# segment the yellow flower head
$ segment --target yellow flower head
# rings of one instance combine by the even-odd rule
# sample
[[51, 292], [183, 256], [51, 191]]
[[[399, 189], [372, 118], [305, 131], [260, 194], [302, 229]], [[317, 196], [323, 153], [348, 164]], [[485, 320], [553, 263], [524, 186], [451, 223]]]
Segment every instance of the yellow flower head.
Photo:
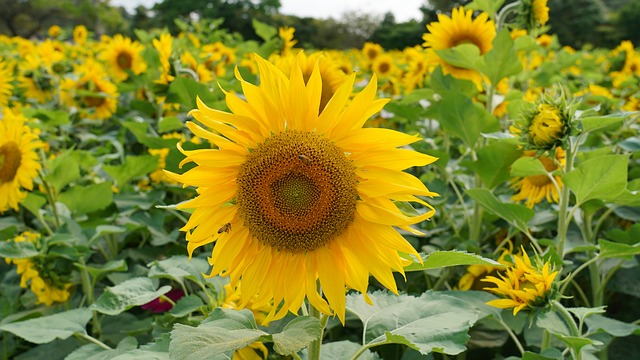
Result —
[[298, 41], [294, 39], [295, 28], [286, 26], [279, 28], [279, 35], [283, 42], [283, 47], [281, 53], [282, 55], [286, 55], [295, 45]]
[[532, 16], [534, 21], [539, 25], [544, 26], [548, 22], [549, 18], [549, 8], [547, 5], [548, 0], [533, 0], [532, 5]]
[[61, 34], [62, 30], [59, 25], [52, 25], [48, 30], [48, 35], [53, 38], [57, 38]]
[[21, 189], [32, 190], [33, 186], [33, 181], [41, 167], [38, 158], [37, 149], [43, 146], [36, 132], [31, 130], [27, 124], [27, 120], [21, 113], [5, 107], [0, 122], [0, 213], [12, 208], [18, 211], [18, 204], [26, 197], [26, 193]]
[[77, 67], [75, 71], [78, 76], [77, 80], [69, 78], [65, 79], [61, 85], [61, 100], [68, 106], [73, 106], [81, 109], [81, 114], [86, 117], [98, 120], [103, 120], [110, 117], [116, 110], [119, 95], [115, 84], [109, 81], [104, 69], [97, 62], [89, 61]]
[[554, 286], [554, 280], [559, 271], [552, 272], [551, 266], [549, 262], [543, 263], [537, 258], [536, 263], [532, 263], [525, 251], [521, 247], [522, 256], [514, 255], [513, 260], [514, 265], [508, 268], [504, 273], [499, 275], [499, 277], [491, 276], [486, 277], [483, 281], [494, 284], [496, 287], [485, 288], [485, 290], [492, 292], [503, 297], [502, 299], [491, 300], [487, 304], [495, 307], [508, 309], [512, 307], [514, 316], [520, 311], [526, 308], [532, 309], [545, 307], [556, 295], [556, 290]]
[[[495, 23], [491, 19], [490, 21], [487, 13], [482, 13], [474, 19], [472, 19], [473, 10], [465, 11], [462, 6], [453, 10], [451, 18], [443, 14], [438, 14], [438, 22], [433, 22], [427, 25], [428, 33], [423, 34], [424, 47], [433, 49], [437, 55], [437, 50], [450, 49], [462, 44], [470, 44], [474, 45], [478, 48], [481, 55], [487, 53], [492, 47], [492, 43], [496, 33]], [[448, 63], [443, 59], [438, 56], [438, 62], [442, 66], [444, 74], [450, 74], [454, 77], [473, 81], [480, 89], [482, 80], [480, 73], [473, 70], [457, 67]]]
[[364, 54], [366, 62], [368, 65], [372, 64], [375, 59], [381, 54], [385, 51], [384, 50], [381, 45], [374, 43], [370, 42], [366, 42], [363, 46], [362, 53]]
[[[434, 209], [417, 196], [436, 196], [421, 181], [402, 170], [431, 163], [437, 159], [411, 150], [397, 148], [418, 141], [417, 137], [386, 129], [362, 128], [368, 118], [381, 110], [387, 100], [375, 99], [377, 82], [374, 76], [365, 88], [351, 99], [356, 74], [351, 74], [335, 93], [321, 113], [322, 82], [319, 67], [315, 66], [309, 80], [305, 82], [300, 63], [295, 64], [289, 77], [272, 64], [256, 55], [259, 71], [260, 85], [245, 82], [237, 72], [244, 97], [226, 91], [226, 103], [231, 113], [209, 108], [198, 99], [198, 107], [190, 113], [209, 130], [189, 121], [186, 125], [197, 135], [212, 142], [218, 148], [189, 151], [180, 149], [186, 156], [182, 163], [195, 162], [196, 166], [183, 174], [167, 173], [186, 186], [195, 186], [199, 196], [178, 205], [178, 209], [193, 209], [188, 222], [181, 230], [185, 231], [189, 256], [197, 248], [210, 243], [215, 243], [209, 262], [212, 266], [211, 275], [229, 276], [233, 289], [242, 283], [240, 307], [250, 303], [274, 304], [265, 321], [282, 318], [289, 312], [297, 313], [306, 298], [319, 311], [345, 321], [346, 291], [351, 288], [366, 294], [370, 274], [396, 294], [397, 289], [392, 270], [402, 272], [407, 262], [399, 253], [418, 255], [416, 251], [393, 227], [416, 231], [408, 226], [432, 217]], [[418, 202], [426, 208], [420, 216], [408, 216], [393, 201]]]
[[14, 80], [13, 73], [9, 64], [9, 63], [0, 58], [0, 108], [4, 107], [7, 105], [13, 89], [12, 81]]
[[536, 145], [542, 147], [547, 147], [555, 143], [564, 136], [566, 126], [564, 123], [560, 109], [550, 104], [542, 104], [538, 105], [538, 112], [533, 118], [528, 129], [531, 142]]
[[104, 51], [100, 56], [103, 61], [105, 61], [113, 76], [116, 80], [121, 81], [126, 80], [129, 75], [126, 71], [131, 71], [133, 74], [138, 75], [145, 71], [147, 66], [142, 58], [141, 53], [144, 49], [142, 45], [136, 41], [132, 41], [130, 38], [117, 34], [108, 43]]
[[[536, 204], [540, 203], [545, 199], [549, 202], [558, 202], [559, 198], [559, 192], [562, 188], [563, 184], [561, 177], [558, 175], [552, 175], [555, 182], [545, 174], [534, 175], [511, 179], [511, 186], [516, 192], [511, 199], [515, 201], [525, 201], [525, 205], [532, 209]], [[553, 159], [545, 155], [538, 157], [549, 174], [560, 168], [565, 166], [565, 151], [560, 147], [555, 148], [555, 155]], [[526, 150], [524, 156], [533, 157], [537, 154], [532, 150]]]
[[557, 93], [551, 92], [539, 97], [534, 103], [527, 103], [520, 119], [515, 122], [515, 126], [521, 139], [525, 149], [531, 149], [539, 151], [550, 150], [562, 145], [569, 133], [575, 107], [575, 103], [569, 103], [566, 98], [562, 89]]
[[78, 45], [84, 45], [86, 42], [88, 36], [88, 32], [87, 28], [83, 25], [79, 25], [74, 28], [73, 33], [73, 38], [74, 42]]

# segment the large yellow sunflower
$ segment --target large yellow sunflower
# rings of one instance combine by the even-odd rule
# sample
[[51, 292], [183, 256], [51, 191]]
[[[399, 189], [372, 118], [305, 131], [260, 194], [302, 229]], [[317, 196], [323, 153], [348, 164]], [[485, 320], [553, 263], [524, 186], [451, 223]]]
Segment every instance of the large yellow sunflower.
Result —
[[5, 108], [0, 123], [0, 213], [12, 208], [18, 211], [18, 204], [27, 195], [21, 188], [28, 190], [33, 189], [33, 181], [41, 167], [36, 150], [44, 145], [35, 133], [26, 125], [27, 119], [21, 114], [13, 111], [9, 108]]
[[111, 40], [104, 51], [101, 55], [101, 59], [105, 61], [115, 79], [121, 81], [126, 80], [129, 75], [126, 71], [131, 71], [133, 74], [138, 75], [145, 71], [147, 66], [140, 54], [145, 49], [141, 44], [119, 34]]
[[[466, 11], [461, 7], [453, 10], [451, 18], [443, 14], [438, 14], [438, 22], [433, 22], [427, 25], [428, 33], [423, 34], [424, 46], [435, 51], [453, 48], [462, 44], [471, 44], [477, 46], [481, 54], [486, 54], [492, 47], [492, 43], [496, 33], [496, 28], [494, 22], [488, 18], [488, 14], [484, 12], [474, 19], [472, 19], [473, 10]], [[454, 77], [473, 81], [481, 89], [482, 78], [480, 74], [473, 70], [457, 67], [448, 63], [443, 59], [438, 56], [437, 58], [445, 74], [450, 74]]]
[[[295, 64], [289, 78], [268, 61], [256, 56], [260, 74], [260, 86], [245, 82], [236, 71], [236, 76], [241, 82], [245, 100], [232, 93], [226, 93], [226, 101], [231, 113], [211, 109], [198, 99], [198, 108], [190, 113], [212, 132], [190, 121], [187, 126], [197, 135], [216, 145], [217, 149], [182, 151], [186, 156], [182, 163], [195, 162], [197, 166], [183, 174], [167, 173], [186, 186], [197, 187], [198, 197], [177, 205], [179, 209], [193, 209], [189, 221], [181, 230], [185, 231], [189, 255], [198, 247], [216, 242], [209, 260], [212, 267], [211, 275], [228, 275], [234, 288], [242, 281], [241, 306], [251, 301], [258, 305], [272, 302], [275, 306], [265, 321], [281, 318], [289, 311], [297, 313], [305, 298], [319, 311], [345, 319], [345, 291], [350, 288], [366, 294], [370, 273], [393, 292], [398, 292], [391, 270], [403, 273], [404, 260], [399, 253], [418, 255], [415, 250], [393, 227], [414, 231], [409, 226], [430, 218], [434, 213], [433, 207], [415, 196], [435, 196], [418, 179], [401, 171], [410, 167], [427, 165], [437, 159], [411, 150], [397, 148], [418, 141], [417, 137], [386, 129], [361, 128], [368, 118], [382, 109], [387, 99], [375, 99], [377, 82], [375, 78], [349, 102], [356, 75], [350, 75], [319, 114], [319, 106], [322, 94], [322, 79], [317, 65], [306, 84], [299, 63]], [[425, 206], [426, 211], [418, 216], [405, 215], [393, 201], [417, 202]]]

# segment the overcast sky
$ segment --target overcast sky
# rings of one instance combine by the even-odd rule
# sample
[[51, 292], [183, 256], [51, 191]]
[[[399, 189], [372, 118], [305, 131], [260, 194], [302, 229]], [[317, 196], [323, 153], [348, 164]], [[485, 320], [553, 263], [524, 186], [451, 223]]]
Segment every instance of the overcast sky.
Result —
[[[330, 17], [337, 18], [346, 11], [360, 11], [372, 14], [382, 15], [387, 12], [391, 12], [395, 15], [396, 22], [403, 22], [412, 19], [421, 19], [421, 14], [419, 8], [426, 0], [280, 0], [281, 5], [280, 12], [283, 14], [305, 17], [326, 18]], [[161, 0], [111, 0], [111, 4], [117, 6], [123, 6], [131, 12], [136, 6], [141, 5], [148, 7]]]

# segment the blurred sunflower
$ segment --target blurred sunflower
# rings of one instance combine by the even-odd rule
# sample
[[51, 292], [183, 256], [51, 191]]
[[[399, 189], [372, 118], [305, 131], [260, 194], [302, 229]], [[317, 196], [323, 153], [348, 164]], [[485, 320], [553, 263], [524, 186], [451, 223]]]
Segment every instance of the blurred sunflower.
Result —
[[48, 36], [54, 38], [56, 38], [60, 36], [62, 32], [62, 29], [57, 25], [53, 25], [49, 27], [48, 32]]
[[119, 34], [114, 36], [106, 46], [105, 50], [101, 53], [100, 58], [105, 61], [115, 80], [122, 81], [127, 79], [129, 75], [127, 71], [131, 71], [133, 74], [138, 75], [145, 71], [147, 67], [140, 53], [145, 49], [138, 41], [133, 41], [129, 38]]
[[54, 91], [56, 87], [56, 83], [54, 75], [50, 72], [48, 68], [44, 66], [40, 58], [34, 54], [31, 54], [26, 56], [22, 62], [18, 79], [19, 86], [23, 91], [23, 95], [28, 99], [32, 99], [41, 104], [45, 103], [53, 99]]
[[283, 47], [280, 53], [284, 56], [288, 54], [298, 41], [294, 39], [295, 28], [286, 26], [279, 28], [279, 36], [283, 42]]
[[365, 42], [362, 49], [362, 54], [364, 54], [365, 59], [367, 66], [368, 68], [378, 56], [384, 52], [384, 50], [381, 45], [371, 42]]
[[549, 18], [549, 8], [547, 5], [548, 0], [532, 0], [532, 17], [534, 22], [542, 26], [544, 26], [548, 22]]
[[9, 63], [0, 58], [0, 108], [6, 106], [12, 93], [13, 87], [12, 82], [14, 79], [12, 70]]
[[[559, 196], [559, 192], [563, 185], [561, 177], [557, 175], [552, 175], [555, 182], [547, 175], [534, 175], [518, 178], [511, 179], [511, 186], [516, 192], [511, 199], [515, 201], [526, 201], [525, 205], [530, 208], [541, 202], [545, 199], [549, 202], [558, 202]], [[555, 159], [543, 155], [538, 158], [542, 163], [547, 172], [551, 173], [565, 166], [566, 159], [565, 158], [566, 154], [560, 146], [555, 149]], [[535, 150], [528, 150], [524, 152], [524, 156], [529, 157], [537, 156]]]
[[[211, 276], [222, 274], [230, 277], [231, 286], [235, 288], [242, 282], [240, 307], [251, 301], [258, 305], [274, 304], [265, 321], [282, 318], [290, 311], [297, 314], [305, 298], [322, 313], [337, 316], [345, 323], [345, 291], [349, 288], [359, 291], [370, 301], [366, 294], [370, 273], [395, 294], [397, 289], [392, 270], [403, 273], [403, 267], [410, 262], [402, 258], [400, 252], [419, 256], [414, 249], [393, 227], [416, 232], [408, 226], [430, 218], [435, 212], [430, 205], [415, 196], [435, 196], [418, 179], [401, 170], [414, 166], [424, 166], [437, 159], [411, 150], [396, 148], [418, 141], [417, 137], [385, 129], [361, 128], [368, 118], [382, 109], [387, 99], [375, 99], [377, 82], [374, 76], [366, 87], [349, 102], [356, 75], [350, 75], [319, 114], [319, 106], [322, 95], [322, 77], [316, 65], [306, 85], [300, 62], [295, 63], [289, 79], [275, 66], [256, 55], [260, 74], [260, 86], [247, 83], [236, 73], [246, 100], [227, 92], [226, 101], [231, 113], [209, 108], [198, 99], [198, 108], [189, 113], [214, 132], [190, 122], [186, 125], [197, 135], [217, 145], [218, 149], [182, 151], [186, 156], [182, 163], [195, 162], [197, 166], [183, 174], [167, 173], [185, 186], [197, 186], [198, 197], [178, 205], [178, 209], [194, 209], [189, 221], [181, 230], [186, 231], [189, 256], [197, 247], [216, 242], [209, 261], [212, 266]], [[417, 216], [405, 215], [393, 201], [418, 202], [426, 207], [426, 212]]]
[[213, 76], [211, 72], [204, 63], [198, 63], [193, 55], [189, 51], [185, 51], [180, 57], [182, 66], [189, 69], [197, 76], [196, 80], [202, 83], [208, 83], [213, 80]]
[[78, 45], [83, 45], [85, 44], [88, 37], [88, 32], [87, 28], [83, 25], [77, 25], [73, 30], [73, 41]]
[[506, 298], [501, 299], [491, 300], [487, 304], [495, 307], [508, 309], [512, 307], [514, 316], [520, 311], [526, 308], [536, 309], [537, 308], [544, 308], [557, 294], [554, 285], [554, 280], [559, 271], [552, 271], [549, 261], [543, 264], [537, 259], [536, 264], [532, 263], [525, 251], [521, 248], [522, 256], [514, 255], [513, 257], [514, 265], [506, 270], [504, 274], [499, 274], [500, 278], [493, 276], [486, 277], [483, 281], [494, 284], [496, 286], [484, 289]]
[[68, 106], [74, 106], [81, 109], [81, 114], [85, 117], [100, 120], [108, 118], [116, 111], [119, 94], [115, 85], [109, 81], [108, 77], [101, 65], [94, 61], [89, 61], [76, 68], [75, 72], [78, 76], [77, 80], [69, 78], [65, 79], [61, 85], [61, 100]]
[[[496, 34], [496, 28], [494, 22], [488, 18], [488, 14], [484, 12], [474, 19], [472, 19], [473, 10], [466, 11], [461, 7], [454, 9], [451, 17], [441, 14], [438, 15], [438, 21], [427, 25], [428, 33], [423, 34], [423, 46], [436, 51], [453, 48], [462, 44], [470, 44], [474, 45], [478, 48], [481, 56], [491, 50], [493, 40]], [[476, 71], [455, 66], [447, 62], [439, 56], [437, 58], [439, 63], [442, 67], [444, 74], [450, 74], [454, 77], [473, 81], [480, 90], [482, 86], [482, 76]]]
[[396, 69], [394, 62], [394, 60], [392, 56], [388, 54], [381, 54], [374, 60], [371, 66], [371, 70], [379, 77], [383, 79], [387, 78], [391, 76], [395, 73]]
[[3, 111], [2, 121], [0, 121], [0, 213], [12, 208], [18, 211], [18, 203], [26, 197], [26, 193], [20, 189], [33, 190], [33, 181], [41, 167], [36, 150], [44, 145], [39, 139], [36, 131], [32, 131], [27, 124], [27, 119], [20, 113], [5, 107]]
[[161, 65], [161, 71], [159, 79], [155, 80], [156, 83], [168, 85], [175, 77], [171, 73], [171, 62], [170, 62], [172, 53], [173, 39], [171, 35], [167, 33], [164, 33], [160, 35], [159, 39], [153, 39], [152, 43], [154, 48], [158, 51], [159, 56]]

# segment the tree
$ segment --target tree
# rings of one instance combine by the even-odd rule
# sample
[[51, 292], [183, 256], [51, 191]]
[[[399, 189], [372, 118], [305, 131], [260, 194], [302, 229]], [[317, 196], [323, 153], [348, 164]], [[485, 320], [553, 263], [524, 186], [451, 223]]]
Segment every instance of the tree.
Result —
[[575, 47], [579, 47], [589, 44], [600, 46], [604, 43], [603, 34], [599, 27], [605, 23], [606, 8], [599, 0], [558, 0], [547, 3], [550, 9], [550, 17], [549, 24], [551, 28], [550, 33], [556, 34], [561, 44]]
[[625, 39], [632, 41], [635, 46], [640, 46], [640, 0], [631, 0], [619, 10], [618, 18], [616, 23], [619, 34]]
[[422, 44], [422, 35], [426, 30], [423, 24], [414, 20], [401, 23], [396, 23], [395, 18], [392, 13], [386, 13], [383, 20], [371, 37], [371, 41], [379, 44], [386, 49], [403, 49], [412, 46]]

